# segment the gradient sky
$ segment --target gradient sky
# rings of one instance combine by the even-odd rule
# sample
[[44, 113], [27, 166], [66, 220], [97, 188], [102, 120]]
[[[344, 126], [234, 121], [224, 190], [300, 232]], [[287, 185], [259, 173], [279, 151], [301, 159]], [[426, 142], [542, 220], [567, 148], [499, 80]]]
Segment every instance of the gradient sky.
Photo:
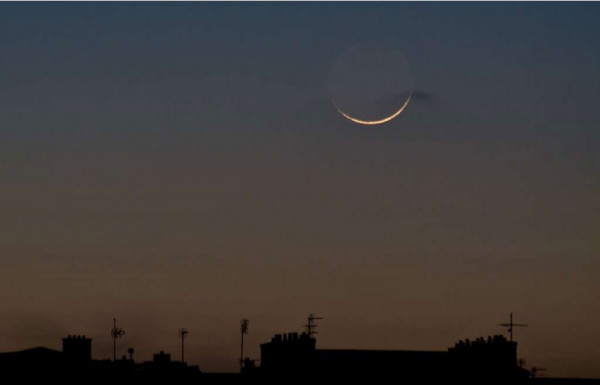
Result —
[[[599, 3], [271, 3], [83, 4], [1, 3], [0, 8], [0, 352], [42, 345], [60, 349], [60, 339], [70, 333], [92, 336], [94, 358], [110, 358], [112, 317], [128, 332], [118, 344], [120, 356], [132, 345], [139, 361], [162, 349], [179, 358], [178, 328], [189, 328], [185, 359], [206, 371], [237, 370], [240, 318], [251, 319], [246, 354], [259, 359], [259, 346], [277, 332], [300, 331], [309, 312], [323, 316], [317, 346], [328, 348], [445, 350], [461, 339], [501, 333], [510, 313], [531, 327], [516, 329], [520, 356], [553, 376], [600, 377], [600, 155], [600, 22]], [[329, 98], [327, 76], [333, 63], [346, 48], [362, 41], [394, 41], [403, 51], [413, 73], [415, 96], [402, 116], [380, 127], [359, 126], [338, 115]]]

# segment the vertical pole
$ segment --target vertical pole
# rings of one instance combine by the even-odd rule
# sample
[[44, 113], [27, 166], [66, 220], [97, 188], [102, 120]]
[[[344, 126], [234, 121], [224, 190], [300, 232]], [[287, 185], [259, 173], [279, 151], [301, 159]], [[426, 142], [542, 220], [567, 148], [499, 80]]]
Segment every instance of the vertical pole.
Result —
[[125, 333], [125, 331], [121, 329], [118, 329], [116, 325], [116, 318], [113, 318], [113, 328], [111, 331], [111, 335], [113, 339], [113, 361], [116, 361], [116, 342], [117, 338], [121, 338]]
[[510, 329], [509, 327], [510, 335], [510, 342], [513, 342], [513, 314], [511, 311], [510, 316]]
[[188, 330], [184, 328], [181, 328], [179, 331], [181, 338], [181, 363], [185, 363], [184, 348], [185, 350], [184, 342], [186, 334], [188, 334]]
[[113, 357], [113, 361], [116, 361], [116, 330], [117, 332], [116, 323], [116, 318], [113, 318]]
[[244, 333], [242, 329], [241, 336], [241, 346], [240, 363], [240, 373], [242, 373], [243, 369], [243, 356], [244, 338]]
[[244, 334], [248, 334], [248, 320], [246, 319], [242, 319], [241, 322], [241, 329], [240, 327], [241, 335], [241, 343], [240, 364], [240, 373], [244, 372], [243, 371], [244, 357]]

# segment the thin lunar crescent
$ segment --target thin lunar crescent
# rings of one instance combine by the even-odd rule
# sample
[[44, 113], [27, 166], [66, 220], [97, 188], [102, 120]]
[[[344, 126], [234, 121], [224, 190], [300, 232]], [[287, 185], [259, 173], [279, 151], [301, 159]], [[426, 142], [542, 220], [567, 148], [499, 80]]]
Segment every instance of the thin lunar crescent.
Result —
[[338, 107], [336, 103], [332, 100], [333, 104], [341, 115], [350, 120], [356, 123], [367, 125], [376, 125], [385, 123], [393, 119], [401, 114], [406, 108], [411, 100], [412, 92], [411, 92], [408, 97], [404, 104], [400, 108], [400, 109], [390, 116], [387, 117], [380, 120], [370, 120], [372, 121], [362, 120], [358, 119], [347, 114]]

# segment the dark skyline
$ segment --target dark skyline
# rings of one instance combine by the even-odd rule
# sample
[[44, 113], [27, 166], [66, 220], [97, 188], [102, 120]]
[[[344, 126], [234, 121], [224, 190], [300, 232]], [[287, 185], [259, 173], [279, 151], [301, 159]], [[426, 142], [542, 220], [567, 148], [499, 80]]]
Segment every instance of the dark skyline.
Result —
[[[279, 330], [299, 330], [309, 311], [325, 316], [317, 342], [321, 348], [408, 349], [442, 349], [467, 336], [498, 334], [509, 313], [531, 326], [516, 332], [520, 354], [530, 366], [547, 367], [551, 376], [600, 377], [599, 238], [600, 50], [598, 46], [600, 7], [597, 3], [151, 3], [1, 3], [0, 8], [0, 258], [0, 352], [42, 345], [55, 348], [65, 334], [85, 334], [94, 339], [94, 356], [109, 358], [113, 350], [109, 333], [114, 316], [128, 333], [119, 344], [123, 356], [131, 345], [142, 361], [159, 350], [178, 352], [180, 327], [190, 329], [185, 351], [189, 361], [210, 371], [237, 370], [239, 319], [251, 319], [247, 355], [258, 357], [258, 345]], [[394, 41], [409, 62], [415, 95], [404, 113], [385, 125], [364, 128], [341, 117], [329, 100], [328, 77], [333, 63], [346, 48], [363, 41]]]

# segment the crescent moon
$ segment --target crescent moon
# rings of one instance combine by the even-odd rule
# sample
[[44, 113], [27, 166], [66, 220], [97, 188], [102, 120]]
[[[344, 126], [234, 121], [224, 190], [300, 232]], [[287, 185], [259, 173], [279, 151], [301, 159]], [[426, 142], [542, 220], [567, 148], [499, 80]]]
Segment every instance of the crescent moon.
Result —
[[393, 119], [401, 114], [405, 110], [409, 103], [411, 99], [412, 95], [412, 90], [407, 99], [401, 107], [393, 114], [385, 118], [378, 120], [361, 120], [357, 118], [351, 116], [342, 111], [332, 99], [334, 105], [340, 114], [346, 118], [356, 123], [367, 125], [377, 125], [385, 123]]

